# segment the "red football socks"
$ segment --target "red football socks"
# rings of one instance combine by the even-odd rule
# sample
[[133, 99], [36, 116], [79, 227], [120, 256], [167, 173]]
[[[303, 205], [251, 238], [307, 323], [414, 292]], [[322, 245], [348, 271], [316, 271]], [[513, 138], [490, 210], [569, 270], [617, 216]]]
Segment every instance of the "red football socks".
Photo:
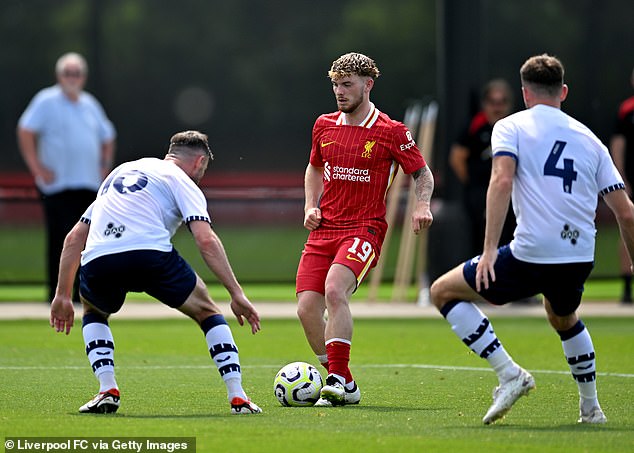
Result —
[[341, 376], [345, 378], [346, 382], [351, 382], [353, 379], [349, 367], [350, 354], [351, 344], [344, 342], [335, 340], [327, 343], [326, 348], [328, 359], [327, 365], [329, 374], [333, 374]]

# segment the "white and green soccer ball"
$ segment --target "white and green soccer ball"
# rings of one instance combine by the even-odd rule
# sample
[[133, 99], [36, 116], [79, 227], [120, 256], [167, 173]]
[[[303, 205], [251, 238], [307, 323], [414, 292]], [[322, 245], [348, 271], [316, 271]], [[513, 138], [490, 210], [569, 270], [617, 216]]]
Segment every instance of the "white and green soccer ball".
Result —
[[313, 406], [320, 396], [320, 393], [323, 386], [323, 380], [318, 370], [313, 366], [304, 362], [293, 362], [280, 369], [275, 377], [274, 384], [274, 389], [275, 395], [279, 402], [284, 406], [302, 407]]

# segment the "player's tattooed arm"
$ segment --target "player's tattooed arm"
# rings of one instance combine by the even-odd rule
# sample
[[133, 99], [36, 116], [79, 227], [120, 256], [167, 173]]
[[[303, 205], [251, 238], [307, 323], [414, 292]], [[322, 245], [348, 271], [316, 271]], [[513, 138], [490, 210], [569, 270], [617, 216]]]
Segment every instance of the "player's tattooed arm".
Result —
[[434, 186], [434, 181], [433, 176], [427, 165], [413, 172], [412, 176], [415, 182], [416, 205], [411, 217], [413, 232], [417, 235], [422, 229], [430, 227], [433, 221], [433, 213], [432, 215], [430, 204]]
[[415, 183], [415, 193], [417, 201], [429, 203], [431, 199], [434, 187], [434, 179], [432, 174], [427, 165], [411, 173]]

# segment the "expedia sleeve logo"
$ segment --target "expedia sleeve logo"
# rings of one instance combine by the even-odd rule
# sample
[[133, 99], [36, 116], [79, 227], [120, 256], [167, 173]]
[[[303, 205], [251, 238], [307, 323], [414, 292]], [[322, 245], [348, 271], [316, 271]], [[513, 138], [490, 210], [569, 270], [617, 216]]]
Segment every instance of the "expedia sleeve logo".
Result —
[[410, 131], [409, 130], [405, 133], [406, 137], [407, 143], [403, 143], [399, 146], [401, 151], [405, 151], [410, 149], [415, 146], [416, 146], [416, 144], [412, 136]]

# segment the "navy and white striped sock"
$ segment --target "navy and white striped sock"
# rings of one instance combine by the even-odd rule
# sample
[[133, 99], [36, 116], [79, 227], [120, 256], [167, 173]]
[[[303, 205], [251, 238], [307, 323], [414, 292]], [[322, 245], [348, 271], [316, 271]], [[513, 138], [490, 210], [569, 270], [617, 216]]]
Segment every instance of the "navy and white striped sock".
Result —
[[590, 334], [580, 319], [572, 328], [566, 331], [557, 331], [561, 339], [564, 353], [573, 377], [577, 384], [581, 400], [587, 401], [590, 405], [597, 403], [596, 376], [596, 366], [595, 353]]
[[88, 313], [82, 317], [82, 332], [86, 348], [86, 352], [94, 373], [100, 384], [100, 393], [113, 388], [118, 389], [114, 373], [114, 340], [106, 318], [94, 313]]
[[501, 384], [518, 375], [519, 367], [512, 359], [498, 339], [490, 322], [477, 306], [469, 302], [456, 300], [449, 302], [442, 307], [441, 313], [451, 325], [454, 332], [463, 342], [468, 347], [482, 358], [486, 359], [495, 371]]
[[201, 323], [201, 327], [204, 333], [209, 351], [227, 388], [228, 396], [229, 401], [236, 396], [246, 399], [246, 395], [242, 387], [242, 378], [238, 350], [233, 338], [231, 331], [223, 315], [222, 314], [213, 315], [206, 319]]

